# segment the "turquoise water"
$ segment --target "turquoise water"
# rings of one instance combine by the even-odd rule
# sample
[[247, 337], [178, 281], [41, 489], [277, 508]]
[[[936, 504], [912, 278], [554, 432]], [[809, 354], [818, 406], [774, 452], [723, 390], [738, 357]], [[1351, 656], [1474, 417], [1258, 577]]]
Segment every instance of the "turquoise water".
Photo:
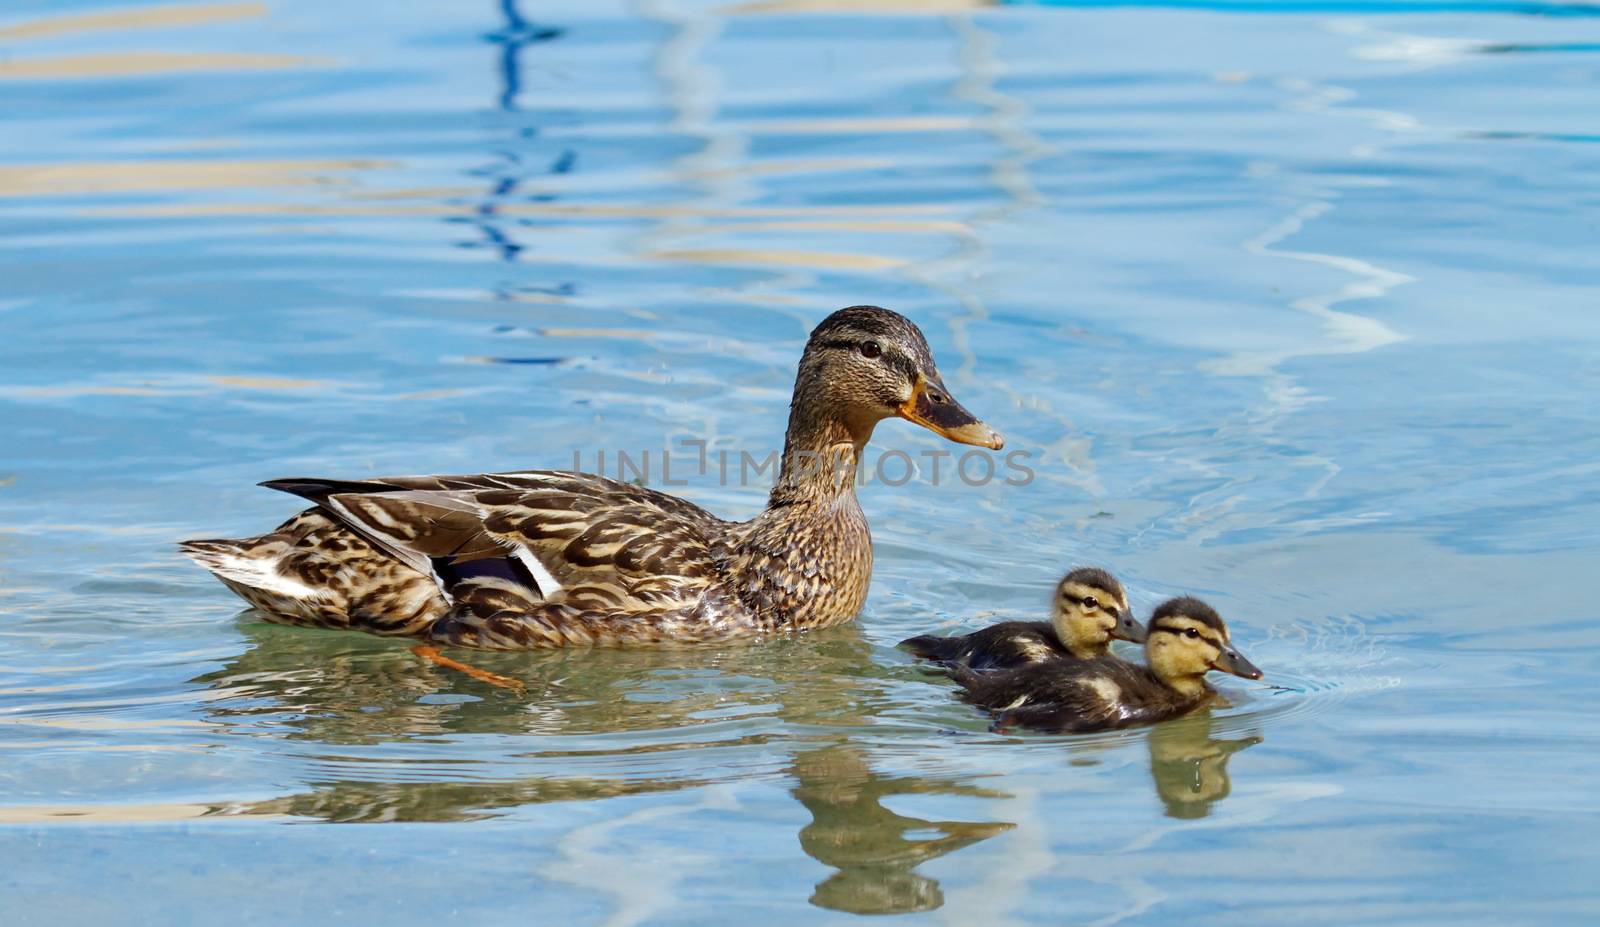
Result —
[[[261, 923], [834, 923], [890, 911], [944, 923], [1591, 924], [1600, 913], [1596, 716], [1589, 705], [1600, 637], [1592, 578], [1600, 543], [1600, 194], [1600, 19], [1588, 4], [1252, 4], [985, 8], [959, 1], [853, 13], [802, 3], [522, 4], [247, 4], [156, 7], [14, 2], [0, 10], [0, 880], [6, 924]], [[833, 308], [864, 301], [895, 307], [923, 325], [953, 392], [1031, 457], [1028, 485], [919, 479], [861, 490], [878, 551], [872, 596], [858, 624], [756, 647], [473, 657], [528, 684], [525, 697], [416, 660], [402, 642], [266, 625], [172, 549], [177, 538], [256, 533], [296, 508], [259, 479], [554, 467], [693, 440], [760, 455], [777, 444], [806, 329]], [[1266, 683], [1225, 680], [1232, 708], [1146, 731], [1076, 738], [997, 734], [892, 646], [909, 634], [1040, 615], [1052, 580], [1084, 561], [1115, 567], [1141, 611], [1182, 590], [1217, 604]], [[730, 517], [754, 514], [765, 486], [691, 475], [681, 493]], [[877, 450], [938, 450], [933, 435], [886, 422]]]

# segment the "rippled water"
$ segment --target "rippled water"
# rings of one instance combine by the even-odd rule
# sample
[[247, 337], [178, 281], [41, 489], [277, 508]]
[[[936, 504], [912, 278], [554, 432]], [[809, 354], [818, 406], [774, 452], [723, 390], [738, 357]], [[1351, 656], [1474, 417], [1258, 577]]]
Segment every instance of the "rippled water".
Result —
[[[1587, 4], [1217, 4], [1211, 9], [999, 7], [953, 1], [849, 13], [828, 2], [499, 4], [8, 5], [0, 24], [0, 860], [6, 924], [236, 922], [700, 923], [711, 919], [809, 923], [894, 911], [957, 923], [1589, 923], [1600, 915], [1596, 716], [1589, 706], [1600, 635], [1591, 580], [1600, 546], [1600, 226], [1600, 19]], [[865, 486], [878, 556], [872, 596], [859, 624], [751, 648], [482, 656], [476, 663], [526, 682], [526, 697], [420, 662], [398, 641], [265, 625], [171, 547], [176, 538], [258, 532], [296, 507], [253, 483], [266, 478], [556, 467], [698, 439], [759, 455], [777, 444], [804, 332], [829, 309], [881, 302], [920, 321], [955, 393], [1031, 456], [1030, 484]], [[1233, 680], [1231, 709], [1139, 732], [1078, 738], [996, 734], [892, 646], [905, 635], [1040, 614], [1050, 584], [1068, 564], [1114, 566], [1143, 610], [1177, 590], [1210, 598], [1277, 689]], [[693, 476], [682, 493], [730, 517], [755, 513], [765, 487]], [[936, 437], [889, 422], [878, 450], [934, 451]]]

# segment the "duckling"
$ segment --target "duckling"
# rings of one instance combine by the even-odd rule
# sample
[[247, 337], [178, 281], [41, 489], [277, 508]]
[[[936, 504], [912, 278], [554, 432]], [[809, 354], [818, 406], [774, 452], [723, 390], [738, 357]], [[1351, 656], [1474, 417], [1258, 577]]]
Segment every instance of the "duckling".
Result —
[[1157, 722], [1189, 713], [1210, 703], [1217, 693], [1203, 679], [1211, 669], [1250, 679], [1260, 679], [1263, 673], [1232, 646], [1226, 624], [1217, 612], [1197, 598], [1179, 597], [1157, 606], [1148, 625], [1145, 667], [1109, 655], [1088, 661], [1031, 663], [1011, 670], [983, 674], [959, 665], [951, 667], [951, 676], [964, 687], [964, 700], [995, 713], [997, 729], [1014, 724], [1072, 733], [1115, 729]]
[[1013, 668], [1036, 662], [1056, 660], [1090, 660], [1106, 655], [1113, 637], [1138, 643], [1145, 640], [1144, 628], [1133, 616], [1121, 583], [1109, 571], [1093, 568], [1075, 568], [1057, 583], [1050, 622], [1003, 622], [966, 635], [947, 637], [925, 635], [907, 639], [899, 645], [920, 658], [979, 671]]

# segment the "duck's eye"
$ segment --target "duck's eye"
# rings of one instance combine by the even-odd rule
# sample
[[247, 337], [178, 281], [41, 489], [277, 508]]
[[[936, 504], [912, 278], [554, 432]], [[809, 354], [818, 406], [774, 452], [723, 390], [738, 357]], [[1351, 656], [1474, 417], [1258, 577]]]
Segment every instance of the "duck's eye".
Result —
[[1193, 628], [1186, 628], [1183, 634], [1192, 639], [1197, 639], [1201, 636], [1197, 629]]
[[1099, 607], [1099, 604], [1096, 598], [1092, 596], [1086, 596], [1081, 601], [1082, 606], [1086, 609], [1093, 610]]
[[882, 349], [878, 342], [870, 340], [860, 343], [859, 350], [862, 356], [869, 359], [874, 359], [880, 357], [882, 353]]

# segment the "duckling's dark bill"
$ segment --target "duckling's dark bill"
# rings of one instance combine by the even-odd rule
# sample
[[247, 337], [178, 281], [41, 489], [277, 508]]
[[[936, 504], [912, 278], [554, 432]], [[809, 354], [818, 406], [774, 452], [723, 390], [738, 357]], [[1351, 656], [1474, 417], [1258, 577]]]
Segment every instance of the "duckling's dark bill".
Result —
[[1130, 615], [1122, 615], [1112, 633], [1112, 637], [1134, 643], [1143, 643], [1147, 640], [1148, 632], [1145, 626]]
[[1236, 650], [1225, 648], [1212, 665], [1218, 671], [1229, 673], [1247, 679], [1258, 680], [1263, 678], [1263, 672]]
[[957, 402], [938, 379], [929, 380], [919, 376], [909, 399], [897, 408], [897, 415], [958, 443], [986, 447], [992, 450], [1000, 450], [1004, 444], [1003, 438]]

